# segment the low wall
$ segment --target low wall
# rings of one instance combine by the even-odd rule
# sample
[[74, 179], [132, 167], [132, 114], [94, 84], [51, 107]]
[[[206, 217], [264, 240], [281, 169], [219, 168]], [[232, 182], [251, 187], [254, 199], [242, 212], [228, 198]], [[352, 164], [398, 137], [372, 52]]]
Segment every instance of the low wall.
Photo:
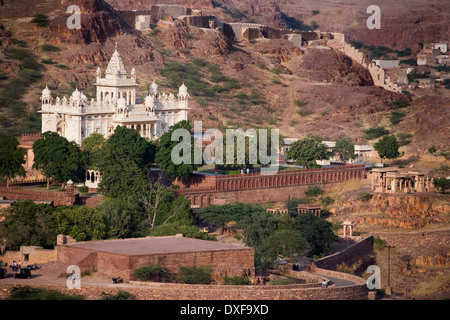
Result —
[[[195, 285], [184, 285], [180, 284], [176, 285], [156, 287], [153, 283], [133, 282], [136, 288], [132, 286], [125, 287], [99, 286], [84, 286], [81, 279], [81, 290], [70, 290], [64, 285], [39, 285], [38, 287], [57, 290], [69, 294], [78, 294], [83, 295], [89, 300], [96, 300], [102, 298], [102, 292], [115, 293], [121, 290], [126, 291], [134, 295], [140, 300], [360, 300], [368, 298], [368, 290], [365, 284], [342, 287], [329, 287], [325, 289], [319, 287], [309, 288], [305, 288], [300, 285], [272, 286], [268, 285], [264, 286], [236, 286], [214, 285], [209, 286]], [[2, 285], [1, 298], [7, 297], [10, 291], [16, 285], [8, 285]], [[148, 290], [144, 287], [148, 285]]]
[[86, 270], [92, 271], [96, 269], [98, 273], [108, 277], [115, 277], [120, 276], [126, 281], [132, 280], [132, 274], [136, 268], [153, 264], [158, 264], [168, 268], [170, 272], [175, 274], [179, 272], [179, 266], [195, 266], [208, 265], [212, 266], [215, 272], [222, 275], [242, 276], [244, 274], [254, 274], [254, 248], [249, 248], [234, 250], [215, 250], [200, 252], [187, 252], [170, 254], [166, 253], [162, 254], [137, 255], [131, 256], [107, 252], [96, 251], [92, 251], [81, 248], [65, 246], [58, 247], [58, 261], [78, 265], [82, 272]]
[[341, 182], [353, 179], [360, 179], [364, 178], [365, 165], [347, 165], [342, 167], [327, 168], [303, 170], [296, 170], [282, 171], [272, 175], [262, 175], [258, 173], [250, 174], [226, 176], [204, 175], [196, 174], [188, 181], [174, 183], [180, 186], [179, 193], [183, 194], [185, 198], [190, 199], [192, 205], [203, 207], [213, 203], [225, 201], [234, 202], [238, 201], [242, 202], [261, 203], [272, 201], [283, 201], [287, 200], [289, 195], [294, 196], [299, 195], [304, 193], [310, 185], [316, 185], [326, 189], [333, 183]]
[[354, 244], [353, 244], [344, 250], [314, 261], [315, 265], [319, 268], [330, 270], [336, 270], [336, 266], [344, 262], [348, 265], [350, 265], [355, 262], [361, 257], [365, 255], [369, 254], [373, 252], [373, 236], [370, 236]]
[[4, 196], [8, 200], [32, 200], [53, 201], [53, 206], [72, 205], [77, 201], [78, 195], [74, 195], [74, 190], [70, 189], [63, 192], [48, 192], [42, 191], [28, 190], [24, 188], [16, 187], [6, 187], [0, 186], [0, 196]]

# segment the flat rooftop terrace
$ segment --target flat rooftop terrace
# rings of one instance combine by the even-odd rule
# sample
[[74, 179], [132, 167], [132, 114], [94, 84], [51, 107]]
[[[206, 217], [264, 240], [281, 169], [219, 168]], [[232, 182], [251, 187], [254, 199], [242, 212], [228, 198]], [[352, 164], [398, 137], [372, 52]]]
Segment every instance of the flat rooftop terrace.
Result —
[[166, 236], [162, 237], [152, 237], [125, 239], [80, 242], [63, 245], [69, 247], [80, 248], [91, 251], [104, 252], [122, 255], [132, 256], [141, 255], [155, 255], [160, 254], [183, 253], [194, 252], [213, 251], [236, 250], [247, 250], [252, 248], [242, 246], [212, 241], [181, 237], [182, 236]]

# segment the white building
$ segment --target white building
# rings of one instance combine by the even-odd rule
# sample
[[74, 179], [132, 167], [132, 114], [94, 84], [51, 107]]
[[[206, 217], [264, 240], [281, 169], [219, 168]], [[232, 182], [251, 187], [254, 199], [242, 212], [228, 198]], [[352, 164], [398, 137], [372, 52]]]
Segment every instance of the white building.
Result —
[[129, 75], [116, 48], [103, 75], [99, 67], [97, 71], [97, 77], [95, 85], [97, 90], [96, 99], [89, 100], [84, 94], [76, 89], [69, 98], [64, 97], [53, 99], [51, 92], [47, 86], [41, 93], [42, 109], [38, 112], [42, 113], [42, 132], [51, 131], [56, 132], [70, 141], [75, 141], [81, 146], [81, 142], [91, 134], [95, 132], [101, 133], [106, 138], [112, 135], [118, 126], [123, 126], [137, 130], [141, 136], [150, 139], [158, 138], [171, 126], [183, 120], [187, 120], [189, 107], [188, 102], [189, 95], [184, 84], [180, 87], [177, 95], [172, 94], [160, 93], [155, 82], [150, 85], [148, 92], [143, 103], [136, 104], [136, 89], [138, 85], [136, 81], [136, 73], [134, 67]]

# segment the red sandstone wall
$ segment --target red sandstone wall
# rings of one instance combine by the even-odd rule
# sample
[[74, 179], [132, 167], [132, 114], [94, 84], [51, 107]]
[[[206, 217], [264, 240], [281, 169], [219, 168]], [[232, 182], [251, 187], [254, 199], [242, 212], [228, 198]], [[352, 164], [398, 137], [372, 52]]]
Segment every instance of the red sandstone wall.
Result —
[[364, 178], [365, 165], [347, 165], [342, 167], [283, 171], [273, 175], [248, 174], [228, 176], [207, 176], [195, 175], [190, 182], [179, 184], [181, 188], [179, 192], [185, 195], [186, 198], [191, 200], [191, 204], [203, 207], [211, 204], [216, 203], [215, 199], [228, 199], [230, 202], [235, 201], [258, 203], [270, 201], [286, 201], [289, 195], [294, 196], [302, 194], [306, 190], [309, 185], [318, 185], [326, 189], [328, 184], [346, 181], [352, 179], [360, 179]]
[[346, 249], [342, 251], [336, 253], [314, 261], [316, 266], [323, 269], [336, 270], [336, 266], [344, 262], [348, 265], [350, 265], [355, 262], [360, 258], [367, 254], [373, 253], [373, 236], [370, 236], [350, 246]]
[[134, 269], [151, 264], [158, 264], [167, 267], [171, 273], [178, 273], [180, 266], [197, 266], [208, 265], [214, 268], [215, 272], [225, 275], [242, 275], [244, 271], [254, 274], [254, 248], [249, 248], [234, 250], [224, 250], [201, 252], [192, 252], [173, 254], [132, 256], [128, 256], [104, 252], [94, 252], [80, 248], [68, 246], [58, 246], [58, 260], [79, 266], [81, 271], [90, 270], [97, 270], [97, 272], [111, 278], [119, 276], [126, 281], [130, 280]]
[[203, 252], [197, 252], [144, 256], [134, 256], [130, 257], [130, 262], [129, 269], [133, 270], [142, 266], [153, 264], [158, 264], [168, 268], [170, 272], [175, 274], [179, 272], [179, 266], [199, 266], [208, 265], [214, 268], [214, 272], [225, 275], [236, 275], [240, 276], [249, 272], [252, 276], [254, 273], [254, 248], [244, 248], [246, 249], [234, 250], [223, 250]]
[[12, 200], [38, 200], [53, 201], [55, 206], [68, 205], [72, 205], [76, 202], [77, 195], [74, 195], [74, 191], [69, 189], [64, 192], [48, 192], [42, 191], [28, 190], [23, 188], [15, 187], [8, 187], [0, 186], [0, 195]]
[[[153, 283], [145, 283], [139, 282], [135, 285], [149, 285], [148, 289], [140, 287], [139, 288], [127, 287], [125, 290], [136, 296], [140, 300], [359, 300], [367, 298], [368, 294], [368, 290], [366, 284], [360, 284], [346, 287], [312, 288], [294, 287], [286, 285], [284, 288], [272, 288], [272, 286], [238, 286], [238, 288], [229, 288], [237, 286], [222, 286], [218, 285], [212, 286], [188, 285], [183, 285], [163, 287], [155, 287]], [[116, 293], [124, 288], [120, 287], [84, 286], [82, 281], [80, 290], [70, 290], [66, 286], [54, 285], [40, 285], [39, 287], [58, 290], [67, 294], [78, 294], [85, 295], [87, 300], [97, 300], [102, 298], [102, 292]], [[0, 294], [0, 298], [7, 298], [11, 289], [16, 285], [13, 284], [9, 285], [3, 285], [3, 289]]]

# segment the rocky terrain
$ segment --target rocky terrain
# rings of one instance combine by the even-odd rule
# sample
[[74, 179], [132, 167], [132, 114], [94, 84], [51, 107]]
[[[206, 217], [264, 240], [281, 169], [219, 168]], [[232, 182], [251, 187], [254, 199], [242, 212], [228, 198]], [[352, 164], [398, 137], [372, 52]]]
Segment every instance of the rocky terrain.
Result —
[[[343, 54], [324, 48], [298, 48], [289, 41], [280, 39], [232, 42], [218, 31], [192, 27], [179, 20], [172, 21], [159, 21], [154, 30], [142, 33], [126, 28], [113, 9], [146, 9], [154, 2], [114, 0], [82, 0], [70, 1], [82, 9], [82, 29], [69, 30], [65, 23], [69, 15], [65, 11], [68, 1], [45, 0], [39, 8], [45, 11], [52, 5], [54, 9], [48, 12], [50, 22], [47, 27], [40, 27], [31, 22], [36, 11], [26, 9], [19, 13], [9, 0], [4, 0], [10, 16], [4, 11], [0, 37], [3, 49], [16, 48], [18, 42], [24, 44], [41, 64], [41, 77], [23, 94], [22, 101], [26, 101], [30, 113], [39, 109], [39, 93], [47, 84], [57, 95], [68, 95], [76, 86], [91, 98], [94, 94], [95, 68], [105, 68], [116, 42], [126, 66], [136, 68], [141, 93], [155, 78], [163, 90], [177, 90], [161, 72], [169, 62], [186, 65], [198, 58], [218, 66], [217, 70], [230, 80], [226, 83], [205, 79], [207, 90], [222, 85], [223, 90], [211, 93], [191, 92], [192, 120], [202, 120], [205, 127], [278, 127], [283, 135], [291, 137], [303, 137], [310, 133], [328, 139], [349, 136], [356, 142], [363, 142], [362, 130], [382, 124], [392, 131], [413, 134], [412, 143], [406, 150], [411, 153], [426, 150], [433, 144], [437, 147], [444, 147], [448, 141], [448, 105], [445, 92], [437, 95], [433, 92], [425, 93], [419, 98], [413, 98], [404, 121], [392, 127], [388, 120], [392, 101], [408, 97], [375, 87], [368, 71]], [[345, 1], [335, 4], [331, 2], [289, 1], [270, 2], [265, 0], [225, 1], [191, 0], [176, 3], [202, 9], [205, 14], [214, 14], [225, 21], [254, 21], [285, 28], [289, 17], [304, 18], [305, 23], [310, 23], [313, 16], [319, 24], [321, 30], [345, 32], [351, 38], [370, 43], [367, 33], [359, 34], [360, 21], [365, 14], [361, 10], [367, 3]], [[0, 68], [11, 78], [20, 70], [20, 63], [0, 52]], [[432, 0], [424, 7], [432, 11], [441, 8]], [[448, 25], [433, 29], [435, 34], [444, 34]], [[412, 42], [400, 44], [387, 34], [397, 47], [412, 46]], [[55, 46], [55, 51], [42, 51], [43, 44]], [[359, 22], [349, 24], [349, 13]], [[383, 44], [381, 39], [373, 38], [374, 43]], [[420, 16], [423, 7], [414, 12]], [[274, 19], [266, 19], [269, 14]], [[426, 29], [419, 20], [421, 28]], [[313, 15], [312, 10], [319, 10]], [[396, 4], [395, 9], [402, 7]]]

